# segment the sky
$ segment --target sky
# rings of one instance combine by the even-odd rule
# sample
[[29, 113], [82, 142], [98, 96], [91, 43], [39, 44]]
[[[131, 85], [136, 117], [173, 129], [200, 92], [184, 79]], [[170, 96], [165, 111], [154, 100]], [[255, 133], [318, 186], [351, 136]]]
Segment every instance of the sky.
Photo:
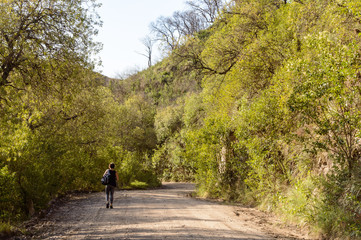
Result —
[[[171, 16], [176, 11], [183, 11], [186, 7], [185, 0], [98, 0], [103, 5], [97, 10], [103, 22], [103, 26], [99, 30], [99, 34], [94, 40], [103, 44], [103, 50], [96, 56], [102, 60], [102, 67], [98, 67], [96, 70], [104, 75], [112, 78], [121, 76], [127, 73], [146, 68], [148, 59], [140, 53], [146, 54], [145, 47], [141, 40], [148, 35], [150, 35], [150, 23], [156, 21], [159, 16]], [[154, 57], [159, 59], [160, 55], [156, 47], [152, 50], [155, 52]]]

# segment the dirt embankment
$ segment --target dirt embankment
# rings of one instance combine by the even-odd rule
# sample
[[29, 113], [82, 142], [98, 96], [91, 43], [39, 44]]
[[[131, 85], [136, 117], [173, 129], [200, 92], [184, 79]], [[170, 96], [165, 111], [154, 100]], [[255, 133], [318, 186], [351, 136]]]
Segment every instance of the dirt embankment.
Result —
[[233, 239], [308, 239], [295, 228], [283, 227], [279, 220], [267, 214], [258, 211], [254, 209], [237, 207], [188, 197], [195, 187], [191, 184], [175, 183], [166, 183], [162, 189], [139, 191], [115, 191], [114, 209], [105, 209], [105, 202], [104, 193], [83, 194], [75, 195], [50, 212], [45, 217], [29, 228], [29, 232], [33, 233], [31, 237], [21, 237], [17, 239], [152, 239]]

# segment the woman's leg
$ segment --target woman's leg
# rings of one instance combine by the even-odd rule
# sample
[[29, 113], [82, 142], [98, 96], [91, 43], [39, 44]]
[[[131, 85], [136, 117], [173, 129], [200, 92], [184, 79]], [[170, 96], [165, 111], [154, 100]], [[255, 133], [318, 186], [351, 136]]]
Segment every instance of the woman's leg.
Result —
[[111, 186], [107, 185], [105, 186], [106, 198], [106, 206], [108, 209], [109, 205], [109, 201], [110, 187]]
[[113, 202], [114, 196], [115, 187], [113, 186], [109, 186], [110, 190], [109, 189], [110, 195], [110, 203], [112, 206]]

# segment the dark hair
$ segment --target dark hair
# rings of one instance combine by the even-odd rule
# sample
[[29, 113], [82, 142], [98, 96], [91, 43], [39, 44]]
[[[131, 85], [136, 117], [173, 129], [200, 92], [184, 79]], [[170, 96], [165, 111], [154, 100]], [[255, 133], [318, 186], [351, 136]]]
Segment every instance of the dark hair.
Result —
[[115, 168], [115, 164], [114, 163], [110, 163], [109, 166], [112, 170], [113, 169]]

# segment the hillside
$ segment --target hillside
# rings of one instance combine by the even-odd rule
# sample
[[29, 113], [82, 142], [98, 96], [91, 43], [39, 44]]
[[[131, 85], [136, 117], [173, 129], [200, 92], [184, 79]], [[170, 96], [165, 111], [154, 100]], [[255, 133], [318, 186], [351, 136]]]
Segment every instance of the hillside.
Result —
[[361, 5], [356, 1], [234, 1], [232, 6], [228, 6], [209, 28], [187, 36], [185, 41], [160, 63], [123, 81], [113, 92], [124, 97], [125, 91], [130, 98], [141, 98], [151, 106], [154, 112], [154, 132], [157, 138], [157, 147], [151, 157], [152, 166], [163, 179], [178, 180], [194, 180], [198, 187], [198, 194], [209, 197], [220, 198], [258, 206], [262, 209], [279, 213], [287, 220], [309, 225], [312, 230], [331, 238], [345, 236], [358, 238], [360, 231], [360, 167], [360, 144], [359, 139], [360, 113], [360, 37], [361, 22], [359, 13]]

